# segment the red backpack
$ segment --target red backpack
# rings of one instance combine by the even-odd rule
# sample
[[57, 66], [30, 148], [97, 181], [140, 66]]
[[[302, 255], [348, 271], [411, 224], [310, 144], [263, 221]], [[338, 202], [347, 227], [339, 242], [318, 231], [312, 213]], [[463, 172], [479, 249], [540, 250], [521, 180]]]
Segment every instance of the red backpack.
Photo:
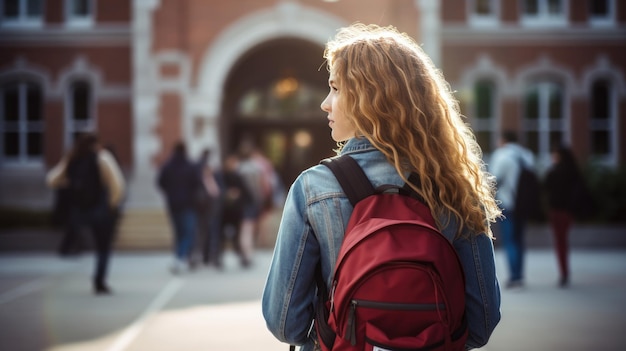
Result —
[[[319, 266], [317, 271], [318, 301], [315, 325], [322, 350], [425, 350], [464, 350], [468, 333], [465, 318], [465, 280], [464, 273], [456, 252], [451, 243], [439, 232], [429, 209], [407, 185], [401, 188], [389, 185], [374, 189], [359, 165], [348, 155], [321, 162], [331, 169], [354, 207], [338, 257], [329, 294]], [[412, 175], [410, 182], [418, 181], [417, 175]]]

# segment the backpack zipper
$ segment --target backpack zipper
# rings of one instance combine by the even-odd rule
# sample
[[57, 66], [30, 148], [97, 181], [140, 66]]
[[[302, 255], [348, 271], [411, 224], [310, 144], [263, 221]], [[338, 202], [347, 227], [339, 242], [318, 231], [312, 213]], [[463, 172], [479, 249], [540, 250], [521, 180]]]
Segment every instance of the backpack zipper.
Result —
[[388, 310], [404, 310], [423, 311], [442, 310], [446, 309], [445, 303], [433, 304], [419, 304], [405, 303], [383, 302], [363, 300], [352, 300], [352, 303], [359, 306], [369, 308]]
[[356, 317], [356, 309], [358, 302], [357, 300], [352, 300], [351, 303], [348, 322], [347, 329], [348, 327], [348, 338], [352, 346], [356, 346], [356, 325], [355, 321]]

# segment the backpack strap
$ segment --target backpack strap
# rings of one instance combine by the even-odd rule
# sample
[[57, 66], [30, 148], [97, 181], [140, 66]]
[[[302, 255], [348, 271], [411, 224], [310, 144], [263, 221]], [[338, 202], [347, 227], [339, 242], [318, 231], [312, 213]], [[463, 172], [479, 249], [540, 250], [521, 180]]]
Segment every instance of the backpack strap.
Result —
[[[425, 204], [426, 203], [423, 197], [418, 194], [408, 183], [405, 183], [401, 189], [401, 193], [405, 195], [409, 196]], [[421, 181], [419, 175], [414, 172], [409, 175], [408, 180], [410, 182], [415, 185], [419, 188], [421, 188]]]
[[329, 168], [333, 173], [353, 206], [361, 200], [375, 193], [375, 189], [362, 169], [354, 159], [348, 155], [344, 155], [337, 158], [333, 158], [322, 160], [321, 163]]
[[[339, 157], [322, 160], [320, 163], [328, 167], [332, 172], [353, 206], [354, 206], [361, 200], [375, 193], [375, 189], [362, 169], [354, 159], [348, 155], [344, 155]], [[331, 349], [335, 343], [336, 334], [328, 324], [329, 312], [327, 304], [329, 299], [327, 287], [321, 271], [321, 264], [318, 262], [315, 272], [315, 277], [317, 288], [317, 298], [318, 302], [316, 306], [315, 315], [316, 330], [320, 341], [325, 345], [327, 349]]]

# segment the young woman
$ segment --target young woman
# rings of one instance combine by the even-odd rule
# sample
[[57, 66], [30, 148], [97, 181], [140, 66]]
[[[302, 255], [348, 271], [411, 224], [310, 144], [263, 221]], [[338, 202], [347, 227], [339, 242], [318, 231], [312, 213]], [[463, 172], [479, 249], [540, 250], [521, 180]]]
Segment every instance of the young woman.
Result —
[[[338, 154], [348, 154], [357, 161], [375, 187], [385, 184], [401, 185], [408, 181], [408, 176], [412, 171], [419, 175], [421, 186], [411, 185], [431, 209], [443, 233], [453, 244], [458, 253], [466, 274], [466, 312], [469, 328], [468, 349], [485, 345], [500, 318], [500, 291], [495, 272], [494, 256], [490, 224], [501, 214], [494, 199], [494, 181], [484, 170], [480, 150], [472, 133], [459, 115], [458, 106], [441, 74], [415, 41], [391, 27], [356, 24], [340, 30], [334, 40], [327, 43], [324, 55], [328, 63], [330, 92], [320, 107], [326, 112], [332, 137], [339, 145]], [[315, 269], [320, 262], [328, 287], [345, 229], [353, 208], [330, 170], [321, 164], [305, 170], [292, 184], [285, 205], [273, 258], [265, 287], [262, 304], [268, 328], [280, 341], [303, 346], [302, 350], [314, 350], [316, 336], [311, 332], [316, 298]]]
[[572, 224], [575, 218], [574, 214], [576, 211], [575, 205], [585, 201], [590, 202], [590, 200], [581, 198], [578, 196], [587, 196], [587, 192], [583, 177], [574, 156], [569, 148], [561, 145], [554, 145], [551, 152], [553, 164], [547, 172], [544, 187], [547, 196], [549, 212], [548, 216], [554, 239], [554, 245], [559, 267], [560, 278], [558, 283], [559, 287], [567, 287], [569, 284], [570, 273], [569, 260], [569, 232]]
[[78, 238], [83, 228], [88, 228], [92, 233], [96, 261], [93, 279], [93, 292], [97, 295], [107, 295], [112, 293], [107, 283], [108, 269], [114, 241], [115, 227], [124, 195], [126, 185], [121, 171], [112, 153], [106, 149], [102, 147], [96, 135], [88, 133], [80, 136], [69, 154], [62, 158], [58, 164], [48, 172], [46, 180], [48, 185], [52, 188], [66, 187], [68, 194], [69, 211], [67, 220], [66, 235], [73, 235]]

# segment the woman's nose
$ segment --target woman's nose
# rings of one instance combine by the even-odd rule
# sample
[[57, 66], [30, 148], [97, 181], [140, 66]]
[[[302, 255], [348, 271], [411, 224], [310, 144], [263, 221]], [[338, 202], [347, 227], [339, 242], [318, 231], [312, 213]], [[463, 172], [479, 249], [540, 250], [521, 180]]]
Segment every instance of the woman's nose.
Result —
[[331, 106], [328, 100], [329, 100], [329, 96], [327, 96], [322, 102], [320, 106], [321, 109], [326, 112], [330, 112], [330, 106]]

